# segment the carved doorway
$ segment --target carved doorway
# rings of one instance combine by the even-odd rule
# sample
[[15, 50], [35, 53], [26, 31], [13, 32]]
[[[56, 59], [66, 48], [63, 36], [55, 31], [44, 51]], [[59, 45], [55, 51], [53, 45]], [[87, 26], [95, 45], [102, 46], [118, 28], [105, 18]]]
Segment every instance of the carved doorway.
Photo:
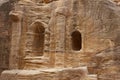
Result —
[[76, 31], [72, 32], [72, 36], [71, 34], [72, 40], [72, 49], [76, 51], [80, 51], [80, 50], [82, 47], [82, 40], [81, 33], [79, 31]]
[[42, 56], [43, 54], [44, 49], [44, 45], [45, 35], [44, 37], [45, 30], [44, 26], [40, 23], [36, 23], [33, 30], [34, 37], [33, 42], [33, 50], [34, 56]]

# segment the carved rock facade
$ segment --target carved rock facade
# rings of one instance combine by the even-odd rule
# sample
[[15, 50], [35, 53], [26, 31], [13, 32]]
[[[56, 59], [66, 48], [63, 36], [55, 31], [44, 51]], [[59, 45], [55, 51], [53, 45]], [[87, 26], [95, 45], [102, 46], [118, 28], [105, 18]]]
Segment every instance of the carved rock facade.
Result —
[[[9, 58], [9, 69], [12, 70], [4, 71], [1, 75], [1, 80], [7, 80], [8, 78], [11, 80], [47, 80], [82, 80], [80, 79], [87, 80], [115, 80], [119, 79], [119, 66], [120, 66], [118, 58], [113, 61], [119, 63], [113, 68], [112, 63], [108, 63], [111, 65], [107, 71], [102, 71], [104, 67], [102, 65], [106, 66], [106, 63], [99, 63], [99, 58], [95, 58], [100, 54], [100, 55], [108, 54], [108, 56], [111, 51], [113, 55], [111, 56], [100, 57], [100, 61], [106, 57], [108, 57], [108, 62], [114, 59], [110, 59], [116, 52], [117, 56], [120, 53], [115, 50], [116, 45], [119, 50], [120, 41], [119, 37], [120, 29], [120, 9], [119, 2], [114, 1], [110, 0], [20, 0], [14, 4], [14, 9], [9, 12], [9, 16], [11, 23], [11, 44]], [[108, 78], [109, 75], [112, 75], [113, 77], [109, 79]], [[112, 69], [111, 73], [108, 75], [107, 73]], [[118, 76], [116, 77], [114, 76], [114, 72]], [[87, 75], [90, 73], [95, 75]], [[106, 50], [110, 50], [107, 53]], [[101, 54], [103, 50], [103, 54]], [[87, 69], [88, 66], [88, 71]]]

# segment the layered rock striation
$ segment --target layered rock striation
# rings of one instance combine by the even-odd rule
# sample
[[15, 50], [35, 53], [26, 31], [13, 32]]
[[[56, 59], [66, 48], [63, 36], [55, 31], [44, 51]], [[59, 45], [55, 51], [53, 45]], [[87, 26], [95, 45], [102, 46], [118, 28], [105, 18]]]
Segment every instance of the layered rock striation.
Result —
[[[50, 80], [81, 80], [83, 75], [79, 76], [79, 70], [75, 70], [80, 67], [87, 66], [88, 68], [88, 73], [96, 75], [88, 75], [82, 80], [93, 80], [98, 78], [98, 80], [119, 80], [120, 71], [119, 69], [120, 65], [119, 64], [120, 36], [120, 9], [119, 0], [21, 0], [14, 2], [13, 7], [9, 9], [7, 13], [5, 13], [8, 17], [2, 16], [1, 20], [9, 17], [9, 19], [6, 19], [6, 23], [10, 21], [9, 28], [6, 29], [11, 30], [9, 34], [10, 38], [7, 43], [10, 43], [8, 55], [9, 55], [9, 59], [4, 59], [9, 61], [9, 70], [2, 73], [1, 78], [3, 80], [7, 80], [7, 77], [9, 77], [13, 80], [20, 80], [24, 79], [29, 80], [31, 79], [27, 76], [33, 76], [33, 80], [46, 80], [46, 75], [48, 75]], [[11, 1], [1, 1], [2, 6], [5, 3]], [[43, 70], [47, 70], [47, 72], [43, 73]], [[65, 76], [63, 74], [65, 68]], [[83, 71], [84, 75], [87, 73]], [[53, 72], [48, 72], [52, 70], [52, 68]], [[32, 72], [33, 70], [33, 74], [29, 74]], [[56, 72], [53, 76], [54, 71]], [[71, 69], [73, 71], [71, 74]], [[4, 11], [5, 5], [3, 9]], [[26, 72], [24, 75], [24, 71]], [[43, 76], [39, 76], [43, 74]], [[17, 73], [16, 70], [14, 70], [17, 69]], [[60, 73], [60, 75], [57, 74]], [[6, 41], [4, 44], [5, 45]], [[70, 70], [70, 75], [69, 73]]]

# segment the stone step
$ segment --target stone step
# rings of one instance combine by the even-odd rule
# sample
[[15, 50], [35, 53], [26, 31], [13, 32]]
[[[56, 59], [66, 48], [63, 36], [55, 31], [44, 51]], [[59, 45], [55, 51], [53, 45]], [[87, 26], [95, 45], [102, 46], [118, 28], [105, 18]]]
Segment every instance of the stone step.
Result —
[[97, 75], [91, 74], [92, 75], [88, 75], [87, 80], [98, 80], [97, 77]]
[[49, 58], [42, 56], [38, 56], [34, 57], [26, 57], [23, 59], [28, 60], [44, 60], [42, 59], [47, 60], [49, 59]]
[[0, 79], [1, 80], [85, 80], [85, 79], [87, 76], [88, 72], [86, 67], [80, 67], [76, 68], [55, 68], [43, 69], [29, 70], [7, 70], [3, 72], [2, 73]]
[[49, 58], [48, 58], [41, 56], [39, 57], [28, 57], [24, 58], [25, 62], [25, 66], [24, 69], [33, 69], [40, 68], [44, 68], [48, 67], [49, 63]]

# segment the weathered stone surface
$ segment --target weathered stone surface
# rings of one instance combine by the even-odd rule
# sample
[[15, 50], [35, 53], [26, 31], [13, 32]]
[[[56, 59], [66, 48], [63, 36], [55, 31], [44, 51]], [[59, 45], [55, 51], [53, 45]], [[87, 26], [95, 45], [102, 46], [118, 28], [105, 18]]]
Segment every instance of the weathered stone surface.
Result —
[[[1, 80], [8, 80], [6, 79], [13, 80], [85, 80], [86, 76], [88, 75], [87, 68], [85, 67], [80, 67], [76, 68], [60, 68], [62, 69], [58, 68], [49, 69], [35, 70], [14, 70], [4, 71], [1, 76]], [[96, 79], [92, 79], [90, 80], [95, 80]], [[89, 80], [91, 79], [87, 79]]]
[[[115, 46], [115, 47], [107, 49], [99, 53], [94, 57], [93, 56], [93, 61], [92, 62], [93, 66], [91, 72], [94, 72], [98, 74], [100, 79], [101, 80], [112, 80], [116, 79], [114, 80], [120, 79], [119, 75], [120, 76], [119, 72], [120, 70], [120, 46]], [[109, 77], [110, 76], [112, 77]]]
[[[43, 69], [49, 69], [53, 68], [54, 70], [60, 72], [56, 68], [64, 69], [63, 68], [69, 69], [71, 66], [70, 75], [68, 72], [70, 71], [63, 70], [55, 77], [55, 80], [60, 77], [60, 80], [78, 80], [80, 76], [79, 73], [79, 69], [77, 73], [74, 68], [82, 66], [88, 66], [89, 73], [94, 73], [94, 75], [90, 75], [86, 76], [87, 80], [92, 80], [96, 79], [96, 75], [100, 80], [104, 80], [108, 78], [107, 76], [114, 76], [110, 79], [119, 79], [119, 64], [120, 36], [120, 8], [120, 4], [119, 0], [21, 0], [14, 2], [14, 8], [10, 9], [6, 14], [9, 16], [11, 24], [7, 24], [12, 28], [10, 33], [6, 32], [3, 34], [7, 33], [11, 37], [11, 41], [7, 42], [7, 43], [11, 44], [9, 51], [9, 69], [21, 69], [21, 75], [26, 69], [29, 73], [29, 70], [33, 70], [37, 74], [36, 70]], [[40, 70], [40, 74], [43, 74], [43, 78], [42, 76], [37, 76], [42, 78], [42, 80], [53, 80], [54, 78], [51, 77], [52, 73], [48, 71], [48, 74], [44, 74]], [[26, 73], [27, 76], [22, 75], [28, 80], [31, 78], [26, 77], [32, 75]], [[2, 16], [0, 25], [2, 25], [2, 21], [5, 16]], [[15, 76], [14, 74], [10, 74], [11, 78]], [[7, 3], [2, 0], [1, 3]], [[1, 76], [4, 77], [4, 71]], [[9, 75], [9, 71], [5, 76]], [[19, 79], [19, 75], [15, 78]], [[7, 60], [8, 63], [8, 59], [3, 60], [3, 61]], [[74, 72], [77, 74], [72, 74]], [[5, 10], [4, 8], [1, 10]], [[71, 71], [72, 69], [73, 67], [73, 71]], [[33, 80], [37, 77], [33, 78]], [[5, 21], [8, 22], [10, 21]]]
[[9, 17], [9, 12], [13, 9], [13, 5], [11, 4], [14, 2], [7, 0], [0, 0], [0, 74], [1, 72], [2, 71], [9, 68], [9, 57], [10, 51], [11, 37], [11, 23]]

